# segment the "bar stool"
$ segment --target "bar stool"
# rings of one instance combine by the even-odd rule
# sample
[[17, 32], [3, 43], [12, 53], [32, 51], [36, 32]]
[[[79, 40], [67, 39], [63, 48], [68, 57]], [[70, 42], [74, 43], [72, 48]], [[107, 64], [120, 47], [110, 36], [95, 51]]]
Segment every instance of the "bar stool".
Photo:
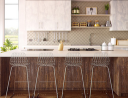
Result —
[[[22, 67], [26, 68], [27, 77], [27, 81], [26, 81], [28, 84], [28, 90], [29, 98], [30, 98], [29, 84], [28, 74], [28, 70], [27, 65], [29, 65], [28, 59], [26, 57], [25, 53], [20, 52], [18, 53], [12, 53], [12, 55], [10, 59], [10, 65], [12, 65], [11, 70], [10, 68], [10, 73], [7, 87], [6, 94], [5, 98], [7, 98], [7, 96], [9, 85], [11, 74], [13, 68], [16, 67]], [[15, 90], [15, 86], [14, 87], [13, 95], [9, 98], [12, 98], [13, 97], [15, 93], [14, 94]], [[15, 84], [15, 82], [19, 82], [14, 80], [14, 86]], [[25, 82], [23, 81], [18, 81], [21, 82]]]
[[[79, 67], [81, 71], [82, 79], [83, 84], [84, 96], [86, 98], [85, 89], [83, 76], [82, 67], [81, 68], [82, 63], [82, 59], [80, 53], [68, 53], [65, 59], [65, 66], [66, 64], [64, 75], [63, 85], [62, 92], [62, 98], [63, 98], [64, 82], [66, 82], [65, 79], [67, 67], [72, 67], [70, 66], [75, 67]], [[75, 81], [67, 81], [70, 82], [77, 82]]]
[[[54, 65], [55, 67], [55, 60], [52, 53], [40, 53], [38, 58], [37, 63], [39, 66], [37, 71], [37, 75], [36, 80], [34, 93], [33, 98], [35, 97], [36, 88], [38, 76], [39, 71], [40, 67], [52, 67], [54, 71], [54, 77], [55, 81], [56, 91], [57, 98], [58, 98], [57, 84], [56, 81], [55, 69]], [[38, 81], [41, 82], [48, 82], [46, 81]], [[37, 96], [36, 98], [39, 96], [39, 92]], [[53, 81], [48, 81], [51, 82]]]
[[93, 71], [94, 67], [98, 67], [98, 66], [102, 67], [106, 67], [108, 69], [108, 73], [111, 87], [112, 93], [113, 98], [114, 98], [113, 90], [112, 85], [110, 73], [108, 65], [110, 64], [110, 60], [107, 53], [103, 53], [99, 52], [100, 53], [95, 53], [93, 58], [92, 61], [91, 66], [92, 64], [92, 74], [91, 79], [90, 92], [90, 97], [88, 98], [91, 98], [91, 93], [92, 83], [93, 75]]

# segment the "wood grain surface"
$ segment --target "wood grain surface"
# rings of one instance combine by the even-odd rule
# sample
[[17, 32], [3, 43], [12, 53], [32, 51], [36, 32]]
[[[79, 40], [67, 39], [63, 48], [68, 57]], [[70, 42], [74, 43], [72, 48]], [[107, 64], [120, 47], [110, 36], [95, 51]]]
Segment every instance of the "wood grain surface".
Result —
[[[116, 57], [114, 58], [110, 58], [111, 61], [109, 66], [110, 70], [113, 87], [115, 93], [119, 96], [127, 95], [128, 91], [128, 82], [127, 84], [128, 78], [128, 58], [120, 58]], [[110, 90], [110, 86], [107, 68], [101, 67], [95, 67], [94, 70], [93, 82], [92, 86], [92, 90]], [[40, 67], [38, 81], [37, 89], [44, 90], [55, 90], [55, 83], [53, 82], [38, 82], [41, 81], [54, 81], [54, 77], [53, 68], [51, 67]], [[82, 81], [81, 75], [81, 71], [79, 67], [68, 67], [67, 70], [66, 77], [66, 81], [81, 81], [81, 82], [65, 82], [65, 90], [82, 90]], [[2, 57], [4, 58], [0, 58], [0, 95], [1, 95], [5, 94], [9, 73], [11, 66], [9, 63], [10, 58]], [[81, 65], [84, 77], [84, 82], [86, 90], [89, 90], [90, 88], [90, 83], [92, 71], [91, 72], [92, 68], [91, 62], [92, 58], [90, 57], [86, 57], [82, 58], [83, 62], [82, 65]], [[35, 57], [28, 58], [30, 65], [27, 66], [29, 74], [29, 76], [30, 90], [33, 91], [34, 90], [37, 73], [37, 70], [39, 65], [37, 65], [37, 58]], [[61, 90], [62, 88], [63, 83], [65, 66], [64, 62], [65, 58], [54, 58], [56, 59], [55, 66], [56, 75], [58, 90]], [[26, 69], [22, 67], [14, 67], [12, 71], [11, 79], [10, 83], [9, 90], [13, 90], [14, 88], [14, 80], [17, 81], [26, 81]], [[27, 90], [27, 83], [25, 82], [15, 82], [15, 89], [18, 90]], [[95, 82], [97, 81], [105, 81], [103, 82]]]

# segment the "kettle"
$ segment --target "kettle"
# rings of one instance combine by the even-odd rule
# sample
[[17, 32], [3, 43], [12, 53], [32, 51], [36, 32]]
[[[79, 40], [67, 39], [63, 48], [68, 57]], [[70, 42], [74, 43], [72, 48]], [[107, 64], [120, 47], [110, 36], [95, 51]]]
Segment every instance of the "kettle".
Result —
[[63, 41], [60, 41], [58, 49], [59, 51], [63, 51]]

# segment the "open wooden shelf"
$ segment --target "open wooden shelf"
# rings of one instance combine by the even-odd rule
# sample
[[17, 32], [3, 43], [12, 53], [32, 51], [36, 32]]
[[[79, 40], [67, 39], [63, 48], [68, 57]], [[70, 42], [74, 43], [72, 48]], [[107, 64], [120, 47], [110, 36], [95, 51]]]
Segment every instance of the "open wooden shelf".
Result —
[[106, 29], [111, 27], [71, 27], [74, 28], [83, 28], [87, 29], [85, 28], [92, 29], [100, 29], [98, 28], [103, 29], [107, 28]]
[[102, 16], [103, 17], [110, 16], [110, 14], [101, 14], [93, 15], [81, 14], [73, 14], [70, 16]]

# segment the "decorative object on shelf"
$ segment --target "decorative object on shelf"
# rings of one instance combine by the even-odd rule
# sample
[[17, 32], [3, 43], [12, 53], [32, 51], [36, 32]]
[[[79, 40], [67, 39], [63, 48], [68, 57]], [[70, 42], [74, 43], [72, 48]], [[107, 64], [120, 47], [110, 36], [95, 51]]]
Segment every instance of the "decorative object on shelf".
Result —
[[76, 14], [80, 14], [80, 12], [79, 5], [76, 9]]
[[99, 21], [97, 20], [95, 20], [95, 24], [94, 27], [99, 27], [100, 25], [99, 26]]
[[116, 38], [112, 37], [114, 38], [111, 38], [111, 41], [112, 45], [116, 45]]
[[88, 20], [87, 25], [89, 27], [91, 27], [91, 20]]
[[81, 22], [80, 25], [80, 27], [87, 27], [87, 23], [85, 22]]
[[80, 13], [79, 6], [75, 7], [72, 9], [72, 14], [79, 14]]
[[72, 10], [72, 14], [76, 14], [77, 10], [77, 8], [75, 6]]
[[107, 21], [106, 23], [106, 27], [111, 27], [112, 25], [110, 21]]
[[79, 23], [77, 22], [73, 22], [72, 25], [74, 27], [79, 27]]
[[86, 14], [89, 15], [97, 15], [97, 7], [86, 7]]
[[58, 49], [59, 51], [63, 51], [63, 41], [60, 41]]
[[108, 14], [109, 6], [109, 4], [106, 4], [105, 6], [106, 14]]
[[120, 46], [128, 46], [128, 39], [126, 40], [117, 40], [117, 45]]
[[103, 43], [102, 44], [101, 50], [107, 50], [107, 48], [108, 48], [106, 43], [105, 42]]
[[101, 27], [107, 27], [105, 25], [101, 25]]

